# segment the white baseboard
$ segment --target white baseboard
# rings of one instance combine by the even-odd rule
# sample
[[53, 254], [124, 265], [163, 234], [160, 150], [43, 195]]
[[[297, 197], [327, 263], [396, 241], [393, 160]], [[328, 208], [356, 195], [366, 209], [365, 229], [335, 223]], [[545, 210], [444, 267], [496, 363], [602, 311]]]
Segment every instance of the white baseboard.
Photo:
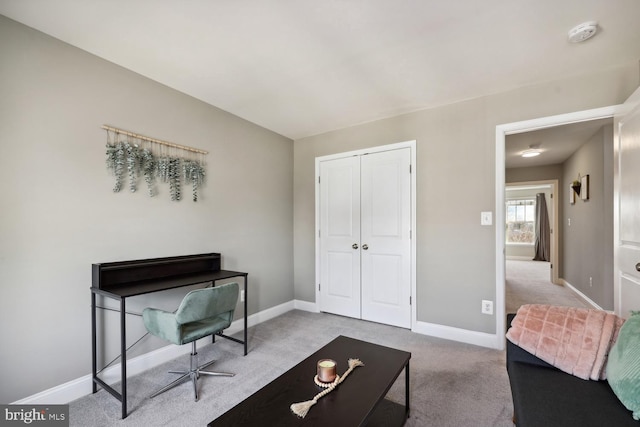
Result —
[[316, 303], [314, 302], [310, 302], [298, 300], [294, 300], [294, 308], [299, 310], [317, 313], [319, 313], [319, 310]]
[[564, 279], [560, 279], [561, 283], [565, 286], [566, 286], [579, 296], [582, 299], [589, 304], [594, 308], [599, 310], [603, 310], [599, 305], [592, 300], [586, 295], [572, 285]]
[[[11, 403], [32, 405], [43, 404], [65, 404], [92, 393], [92, 374], [84, 376]], [[186, 354], [190, 354], [191, 346], [186, 345], [178, 346], [171, 344], [142, 355], [127, 360], [127, 376], [129, 377], [140, 373]], [[271, 319], [294, 309], [299, 305], [305, 306], [310, 305], [315, 307], [315, 303], [290, 301], [249, 316], [247, 322], [249, 327]], [[100, 373], [100, 377], [108, 384], [119, 381], [121, 365], [117, 363]], [[230, 327], [225, 330], [225, 335], [231, 335], [243, 331], [243, 318], [233, 321]], [[212, 341], [209, 336], [198, 341], [197, 346], [203, 346], [208, 344]]]
[[411, 330], [413, 332], [444, 339], [476, 345], [496, 349], [500, 349], [501, 345], [499, 341], [504, 338], [503, 336], [462, 329], [453, 327], [418, 321]]

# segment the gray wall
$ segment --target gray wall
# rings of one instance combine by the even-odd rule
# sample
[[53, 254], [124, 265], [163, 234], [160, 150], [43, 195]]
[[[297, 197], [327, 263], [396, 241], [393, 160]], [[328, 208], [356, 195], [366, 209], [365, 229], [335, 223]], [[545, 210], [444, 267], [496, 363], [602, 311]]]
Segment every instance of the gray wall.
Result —
[[417, 316], [419, 321], [495, 334], [496, 317], [481, 314], [481, 299], [495, 300], [496, 285], [495, 258], [495, 226], [480, 226], [480, 211], [495, 211], [495, 155], [496, 125], [622, 103], [639, 84], [638, 62], [599, 73], [568, 77], [563, 80], [519, 88], [511, 91], [399, 116], [297, 140], [294, 144], [294, 269], [295, 298], [307, 301], [315, 301], [314, 238], [314, 157], [408, 140], [417, 140]]
[[[549, 180], [556, 180], [560, 181], [562, 179], [563, 167], [560, 163], [555, 165], [533, 167], [511, 168], [505, 169], [505, 183], [512, 183], [536, 181]], [[508, 136], [507, 138], [507, 144], [508, 142]], [[563, 189], [559, 189], [560, 192]]]
[[[0, 402], [8, 403], [91, 373], [90, 288], [92, 263], [208, 252], [222, 252], [224, 268], [250, 272], [249, 312], [254, 313], [294, 299], [292, 242], [293, 238], [293, 141], [0, 16], [0, 135], [3, 153], [0, 157], [0, 185], [2, 220], [0, 227], [0, 315], [2, 350], [0, 354]], [[105, 168], [105, 134], [100, 125], [109, 124], [157, 138], [208, 150], [207, 182], [198, 201], [171, 202], [165, 186], [155, 198], [149, 198], [144, 191], [112, 193], [113, 179]], [[130, 302], [129, 309], [136, 312], [146, 305], [162, 305], [175, 308], [185, 291]], [[131, 356], [167, 345], [159, 340], [146, 339]], [[117, 338], [116, 314], [100, 315]], [[130, 319], [132, 339], [143, 330], [139, 318]]]
[[589, 175], [589, 199], [585, 201], [576, 196], [575, 204], [571, 205], [567, 196], [563, 200], [564, 221], [565, 225], [563, 258], [564, 262], [563, 277], [566, 281], [586, 295], [604, 309], [613, 310], [613, 251], [611, 245], [613, 241], [613, 186], [612, 182], [613, 172], [613, 129], [611, 124], [600, 130], [564, 163], [563, 188], [569, 188], [570, 183], [580, 175]]

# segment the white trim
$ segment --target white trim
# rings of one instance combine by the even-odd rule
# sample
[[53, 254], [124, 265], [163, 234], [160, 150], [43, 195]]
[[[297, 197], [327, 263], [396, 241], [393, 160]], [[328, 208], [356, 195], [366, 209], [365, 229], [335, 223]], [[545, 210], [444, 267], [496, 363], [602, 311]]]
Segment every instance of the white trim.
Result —
[[[92, 387], [92, 376], [90, 374], [32, 395], [12, 403], [13, 404], [66, 404], [91, 393]], [[190, 353], [191, 347], [187, 345], [179, 346], [171, 344], [131, 359], [127, 360], [127, 377], [133, 376], [181, 356]], [[248, 316], [248, 328], [276, 317], [294, 309], [299, 302], [293, 300]], [[108, 384], [120, 381], [120, 364], [118, 363], [104, 370], [99, 376]], [[230, 335], [243, 331], [243, 318], [236, 320], [225, 330], [225, 334]], [[203, 346], [211, 343], [210, 336], [197, 341], [197, 346]]]
[[320, 190], [319, 186], [320, 168], [320, 162], [358, 155], [387, 151], [404, 148], [410, 148], [411, 156], [411, 266], [411, 329], [416, 324], [417, 320], [417, 259], [416, 255], [417, 249], [417, 191], [416, 187], [417, 183], [417, 144], [415, 139], [407, 141], [357, 150], [348, 152], [332, 154], [315, 158], [315, 255], [315, 290], [316, 312], [319, 312], [319, 307], [320, 293], [318, 284], [320, 283], [320, 241], [319, 237], [320, 223]]
[[[506, 135], [522, 133], [566, 124], [582, 122], [613, 117], [620, 106], [609, 106], [600, 108], [570, 113], [499, 125], [496, 126], [496, 144], [495, 148], [496, 156], [495, 172], [496, 200], [496, 224], [504, 224], [505, 219], [503, 206], [505, 202], [505, 143]], [[504, 227], [495, 227], [496, 235], [496, 336], [504, 335], [506, 321], [505, 316], [505, 262]], [[501, 343], [500, 350], [504, 349], [504, 340], [495, 340]]]
[[505, 256], [506, 259], [511, 260], [530, 261], [532, 260], [532, 257], [530, 256]]
[[294, 308], [300, 310], [310, 312], [319, 313], [318, 304], [314, 302], [310, 302], [298, 300], [294, 300]]
[[419, 321], [414, 326], [412, 332], [439, 338], [476, 345], [488, 348], [499, 349], [504, 346], [504, 334], [497, 335], [474, 331], [425, 322]]
[[595, 309], [601, 310], [605, 310], [604, 309], [586, 295], [572, 285], [564, 279], [561, 279], [562, 284], [567, 287], [575, 293], [582, 299], [590, 305]]

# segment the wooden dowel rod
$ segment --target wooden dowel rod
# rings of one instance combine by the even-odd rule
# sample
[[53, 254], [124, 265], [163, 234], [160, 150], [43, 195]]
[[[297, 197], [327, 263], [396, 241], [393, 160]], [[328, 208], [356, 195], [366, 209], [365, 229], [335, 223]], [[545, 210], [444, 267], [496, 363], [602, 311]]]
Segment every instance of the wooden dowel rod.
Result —
[[172, 143], [160, 140], [131, 132], [117, 128], [112, 127], [107, 125], [103, 125], [102, 128], [108, 131], [112, 131], [117, 134], [121, 134], [133, 137], [137, 139], [143, 140], [164, 145], [171, 147], [202, 154], [208, 154], [208, 151]]

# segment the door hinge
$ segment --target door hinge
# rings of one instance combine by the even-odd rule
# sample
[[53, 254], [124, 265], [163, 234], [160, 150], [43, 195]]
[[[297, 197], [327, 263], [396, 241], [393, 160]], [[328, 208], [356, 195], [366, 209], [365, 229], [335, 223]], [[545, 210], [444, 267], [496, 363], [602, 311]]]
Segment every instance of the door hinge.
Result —
[[321, 178], [322, 177], [318, 176], [318, 184], [320, 184]]
[[412, 298], [411, 295], [409, 299], [410, 299], [409, 305], [411, 306], [412, 304]]
[[321, 285], [319, 282], [318, 287], [318, 291], [322, 290], [321, 289]]
[[412, 171], [412, 166], [410, 163], [409, 168], [409, 172], [411, 175]]

